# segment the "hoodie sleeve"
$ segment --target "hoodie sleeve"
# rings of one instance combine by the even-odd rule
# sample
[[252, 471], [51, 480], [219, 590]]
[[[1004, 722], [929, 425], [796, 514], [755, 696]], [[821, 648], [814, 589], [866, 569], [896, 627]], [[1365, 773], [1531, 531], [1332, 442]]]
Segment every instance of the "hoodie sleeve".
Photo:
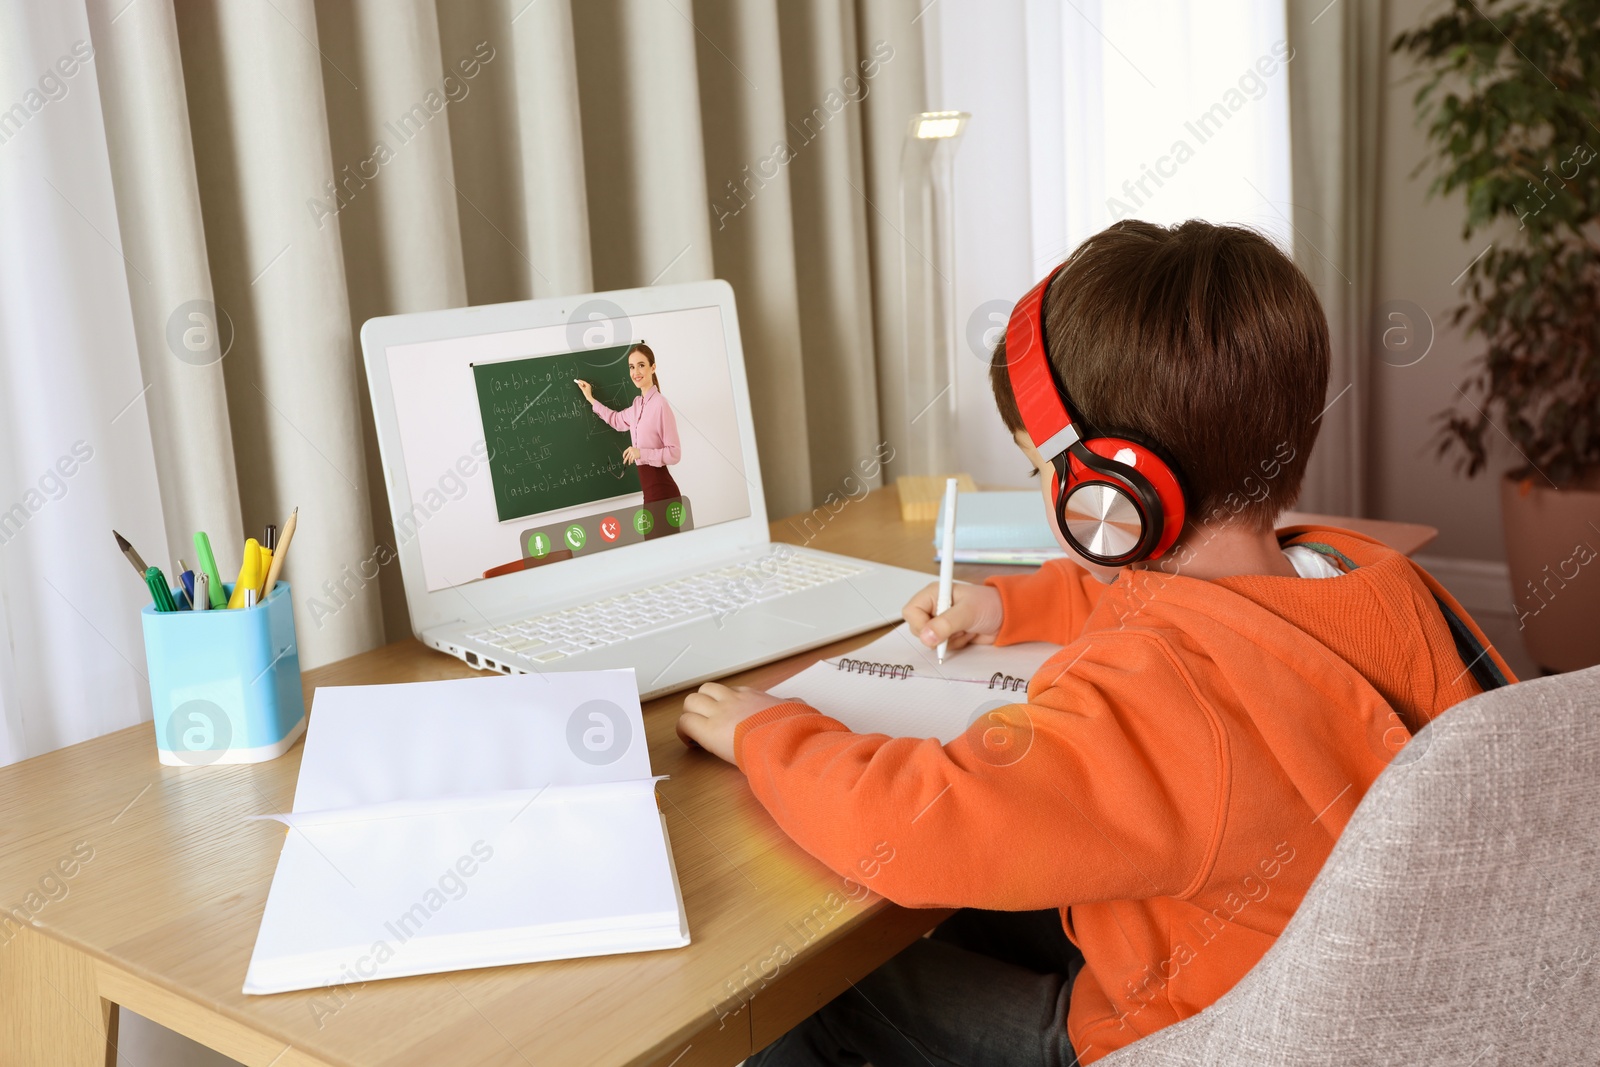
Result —
[[1095, 579], [1086, 569], [1068, 560], [1050, 560], [1033, 573], [989, 577], [985, 583], [997, 589], [1001, 596], [1003, 616], [996, 643], [1002, 645], [1031, 641], [1045, 641], [1065, 645], [1074, 642], [1081, 633], [1089, 614], [1098, 603], [1107, 586]]
[[756, 795], [790, 837], [833, 870], [904, 906], [1030, 910], [1105, 899], [1133, 899], [1193, 892], [1211, 864], [1220, 832], [1224, 777], [1220, 722], [1196, 694], [1164, 643], [1145, 635], [1097, 637], [1065, 673], [1047, 684], [1041, 675], [1028, 702], [985, 711], [964, 736], [945, 746], [935, 740], [852, 733], [841, 723], [799, 702], [769, 708], [739, 724], [735, 754]]

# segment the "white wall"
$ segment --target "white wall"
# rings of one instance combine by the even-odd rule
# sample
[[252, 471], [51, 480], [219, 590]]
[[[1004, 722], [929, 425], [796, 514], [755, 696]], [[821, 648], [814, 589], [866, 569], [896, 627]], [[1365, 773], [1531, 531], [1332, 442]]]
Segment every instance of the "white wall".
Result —
[[[1425, 313], [1418, 325], [1435, 330], [1432, 347], [1418, 364], [1400, 367], [1376, 358], [1370, 375], [1369, 422], [1368, 514], [1372, 517], [1423, 523], [1439, 528], [1439, 540], [1427, 550], [1433, 555], [1500, 562], [1504, 559], [1495, 478], [1486, 475], [1470, 481], [1455, 474], [1452, 462], [1434, 459], [1435, 416], [1459, 397], [1455, 389], [1468, 375], [1471, 361], [1482, 352], [1482, 340], [1469, 340], [1448, 324], [1449, 312], [1461, 300], [1464, 283], [1454, 281], [1495, 236], [1485, 233], [1465, 242], [1460, 232], [1466, 206], [1459, 191], [1446, 200], [1424, 196], [1434, 174], [1431, 167], [1413, 178], [1412, 174], [1430, 153], [1423, 128], [1413, 119], [1412, 98], [1418, 83], [1408, 79], [1414, 69], [1409, 58], [1386, 53], [1380, 70], [1383, 83], [1374, 297], [1375, 314], [1407, 310], [1393, 305], [1408, 301]], [[1423, 21], [1430, 0], [1397, 0], [1385, 6], [1384, 42]], [[1510, 464], [1504, 456], [1492, 468], [1497, 473]]]

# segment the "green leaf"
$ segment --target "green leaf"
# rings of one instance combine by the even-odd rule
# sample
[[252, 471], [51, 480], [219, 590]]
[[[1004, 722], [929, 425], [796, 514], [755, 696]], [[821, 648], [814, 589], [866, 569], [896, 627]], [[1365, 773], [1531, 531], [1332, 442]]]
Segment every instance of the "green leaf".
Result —
[[1503, 431], [1547, 475], [1560, 483], [1600, 468], [1600, 158], [1590, 146], [1600, 141], [1600, 0], [1456, 0], [1437, 18], [1394, 36], [1390, 52], [1409, 55], [1417, 65], [1413, 110], [1436, 154], [1416, 172], [1434, 171], [1428, 196], [1461, 198], [1463, 232], [1468, 237], [1492, 226], [1498, 236], [1490, 252], [1468, 269], [1463, 303], [1449, 312], [1449, 321], [1484, 344], [1465, 385], [1477, 406], [1464, 402], [1441, 413], [1437, 449], [1471, 476], [1487, 469], [1489, 445]]

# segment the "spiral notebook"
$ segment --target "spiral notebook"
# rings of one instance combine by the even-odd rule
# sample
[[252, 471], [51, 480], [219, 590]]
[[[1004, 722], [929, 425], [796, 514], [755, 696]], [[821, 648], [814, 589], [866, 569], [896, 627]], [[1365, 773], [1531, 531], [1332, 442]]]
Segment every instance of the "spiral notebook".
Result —
[[1061, 646], [1040, 641], [1006, 646], [972, 645], [946, 656], [944, 664], [903, 625], [865, 647], [843, 657], [824, 659], [772, 688], [773, 695], [802, 700], [859, 733], [880, 733], [903, 737], [932, 737], [948, 744], [984, 714], [996, 708], [1026, 700], [1027, 682]]

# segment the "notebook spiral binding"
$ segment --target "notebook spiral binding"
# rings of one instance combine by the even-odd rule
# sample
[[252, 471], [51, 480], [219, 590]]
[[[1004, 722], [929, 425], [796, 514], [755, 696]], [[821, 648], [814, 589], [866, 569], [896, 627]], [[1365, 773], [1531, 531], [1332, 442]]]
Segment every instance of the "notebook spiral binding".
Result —
[[837, 664], [837, 669], [857, 673], [900, 679], [910, 677], [914, 672], [914, 667], [909, 664], [894, 664], [847, 658], [843, 658]]
[[1013, 691], [1025, 691], [1028, 679], [1009, 675], [997, 671], [991, 677], [988, 684], [989, 689], [999, 689]]

